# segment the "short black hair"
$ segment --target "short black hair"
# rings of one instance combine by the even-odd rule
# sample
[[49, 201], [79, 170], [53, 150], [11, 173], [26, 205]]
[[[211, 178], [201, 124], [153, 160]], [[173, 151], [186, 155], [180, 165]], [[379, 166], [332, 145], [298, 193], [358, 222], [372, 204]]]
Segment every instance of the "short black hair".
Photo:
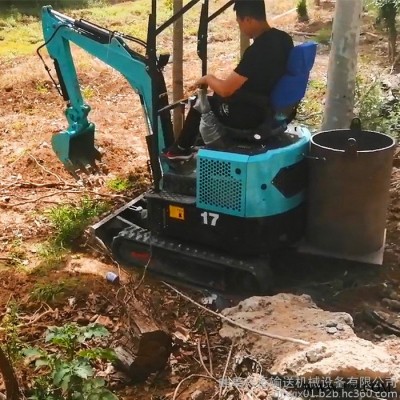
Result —
[[234, 10], [237, 16], [242, 19], [246, 17], [250, 17], [259, 20], [266, 20], [266, 15], [265, 4], [264, 0], [235, 0], [234, 6]]

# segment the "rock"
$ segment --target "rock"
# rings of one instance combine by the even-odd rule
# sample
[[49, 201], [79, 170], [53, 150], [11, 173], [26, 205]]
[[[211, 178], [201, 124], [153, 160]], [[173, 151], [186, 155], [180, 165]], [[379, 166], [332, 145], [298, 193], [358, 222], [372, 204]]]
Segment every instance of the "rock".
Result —
[[[308, 295], [297, 296], [289, 293], [281, 293], [274, 296], [252, 297], [244, 300], [235, 307], [224, 309], [221, 313], [236, 321], [248, 324], [253, 328], [283, 336], [287, 336], [312, 342], [322, 342], [338, 338], [346, 338], [356, 336], [351, 328], [353, 321], [349, 314], [342, 312], [330, 312], [319, 309]], [[225, 323], [220, 331], [221, 336], [231, 339], [235, 338], [237, 344], [248, 350], [255, 358], [261, 362], [267, 357], [275, 358], [287, 353], [303, 349], [304, 346], [289, 342], [277, 340], [243, 331], [244, 330]], [[343, 329], [333, 336], [326, 331], [327, 322], [333, 322], [337, 325], [341, 324]]]
[[338, 332], [338, 329], [335, 327], [329, 327], [326, 329], [327, 333], [332, 334], [334, 334]]
[[196, 391], [192, 393], [190, 398], [192, 399], [190, 400], [203, 400], [205, 399], [205, 395], [204, 392], [200, 391], [201, 390], [196, 390]]
[[384, 330], [382, 326], [380, 325], [376, 325], [378, 326], [375, 326], [373, 330], [374, 332], [374, 333], [378, 334], [382, 334]]
[[382, 301], [382, 303], [391, 309], [395, 311], [400, 311], [400, 301], [398, 300], [396, 300], [385, 298]]
[[[285, 376], [286, 375], [305, 376], [309, 377], [316, 376], [339, 376], [345, 378], [355, 377], [386, 378], [393, 378], [396, 382], [400, 377], [400, 367], [397, 353], [392, 354], [381, 344], [378, 345], [366, 340], [356, 337], [345, 339], [341, 339], [328, 341], [323, 343], [317, 343], [313, 344], [306, 349], [295, 353], [289, 354], [277, 361], [271, 369], [271, 373]], [[325, 356], [316, 362], [311, 363], [307, 356], [311, 351]], [[396, 350], [400, 348], [400, 340]], [[321, 352], [323, 347], [325, 347], [324, 353]]]
[[238, 306], [226, 309], [221, 313], [236, 321], [249, 324], [252, 328], [278, 335], [305, 340], [310, 345], [302, 345], [288, 341], [278, 340], [255, 334], [225, 323], [220, 331], [221, 336], [231, 339], [235, 339], [237, 347], [244, 348], [261, 363], [274, 361], [269, 371], [272, 375], [285, 376], [312, 377], [321, 376], [351, 378], [349, 377], [390, 378], [400, 385], [400, 338], [392, 337], [390, 342], [384, 341], [377, 344], [357, 337], [352, 329], [353, 323], [352, 317], [348, 313], [329, 312], [318, 308], [309, 296], [304, 295], [298, 296], [287, 293], [281, 293], [274, 296], [252, 297], [241, 302]]
[[307, 359], [310, 363], [314, 363], [319, 361], [323, 359], [326, 354], [327, 354], [326, 351], [327, 347], [322, 344], [321, 345], [312, 350], [311, 350], [306, 353], [306, 357]]
[[327, 323], [326, 326], [327, 327], [336, 327], [338, 323], [335, 321], [331, 321]]

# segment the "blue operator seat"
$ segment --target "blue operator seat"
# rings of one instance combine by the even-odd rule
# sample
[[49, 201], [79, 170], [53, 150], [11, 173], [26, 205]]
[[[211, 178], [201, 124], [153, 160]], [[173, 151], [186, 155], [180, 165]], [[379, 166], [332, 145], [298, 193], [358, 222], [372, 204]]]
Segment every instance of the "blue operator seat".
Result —
[[277, 82], [270, 96], [270, 102], [276, 114], [283, 110], [287, 110], [289, 108], [296, 108], [299, 103], [305, 95], [310, 73], [314, 63], [316, 55], [317, 45], [315, 42], [306, 42], [296, 46], [291, 50], [288, 61], [285, 75]]
[[227, 128], [227, 131], [230, 137], [236, 140], [245, 140], [251, 142], [261, 143], [269, 138], [285, 131], [289, 123], [294, 119], [298, 105], [304, 96], [306, 91], [310, 73], [315, 61], [317, 46], [315, 42], [310, 41], [294, 46], [290, 53], [285, 73], [278, 81], [269, 96], [265, 101], [272, 110], [272, 119], [270, 113], [266, 120], [257, 128], [250, 130]]

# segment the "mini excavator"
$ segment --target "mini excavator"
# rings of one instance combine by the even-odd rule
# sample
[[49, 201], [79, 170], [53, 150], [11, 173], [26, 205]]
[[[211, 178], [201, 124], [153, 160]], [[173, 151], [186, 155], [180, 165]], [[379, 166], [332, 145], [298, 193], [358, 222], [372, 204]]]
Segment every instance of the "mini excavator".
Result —
[[[316, 53], [316, 43], [308, 42], [295, 46], [290, 55], [286, 73], [278, 82], [271, 95], [274, 117], [273, 123], [265, 123], [251, 131], [232, 130], [232, 137], [226, 149], [200, 148], [195, 158], [188, 162], [191, 167], [179, 165], [174, 168], [159, 155], [173, 142], [171, 110], [182, 103], [169, 104], [163, 70], [169, 59], [169, 55], [156, 53], [157, 36], [200, 1], [191, 0], [176, 14], [158, 27], [156, 19], [156, 0], [152, 0], [146, 41], [121, 33], [109, 30], [83, 19], [75, 20], [47, 6], [42, 9], [42, 20], [45, 43], [38, 50], [45, 46], [54, 64], [58, 82], [54, 82], [67, 104], [65, 113], [68, 123], [68, 129], [53, 136], [52, 146], [59, 159], [71, 173], [96, 167], [96, 161], [102, 157], [95, 145], [95, 125], [88, 120], [90, 106], [83, 100], [70, 47], [71, 42], [121, 73], [139, 96], [144, 111], [147, 128], [146, 140], [152, 177], [152, 187], [92, 227], [96, 236], [109, 248], [117, 261], [125, 267], [144, 267], [168, 279], [220, 291], [235, 292], [268, 293], [272, 283], [270, 256], [274, 251], [293, 245], [303, 236], [305, 227], [305, 190], [307, 183], [306, 157], [309, 147], [310, 133], [307, 128], [292, 123], [296, 108], [304, 96]], [[202, 75], [207, 72], [207, 36], [208, 24], [234, 3], [230, 1], [211, 15], [208, 0], [202, 0], [197, 51], [201, 61]], [[144, 55], [132, 49], [132, 43], [143, 48]]]

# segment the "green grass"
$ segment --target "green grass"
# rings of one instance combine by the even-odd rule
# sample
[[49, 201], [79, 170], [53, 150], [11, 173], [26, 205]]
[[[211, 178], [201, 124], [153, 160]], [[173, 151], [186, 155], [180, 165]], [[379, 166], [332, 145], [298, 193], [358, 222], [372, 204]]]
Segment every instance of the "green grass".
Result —
[[62, 283], [39, 283], [35, 285], [30, 295], [30, 299], [38, 301], [47, 302], [47, 303], [52, 302], [61, 296], [65, 289], [65, 285], [61, 282]]
[[66, 280], [62, 280], [58, 282], [45, 283], [41, 282], [36, 284], [33, 288], [30, 294], [30, 299], [37, 301], [49, 303], [53, 303], [62, 301], [68, 296], [74, 292], [79, 285], [81, 285], [81, 281], [77, 278], [71, 278]]
[[132, 183], [129, 179], [125, 179], [120, 177], [116, 177], [116, 178], [111, 179], [106, 182], [106, 186], [111, 190], [117, 192], [122, 192], [128, 190], [132, 188]]
[[305, 97], [300, 104], [298, 111], [298, 116], [300, 120], [304, 121], [305, 126], [306, 125], [313, 131], [320, 129], [322, 121], [324, 106], [321, 100], [325, 97], [326, 83], [320, 80], [310, 80], [309, 82], [307, 91]]
[[323, 28], [317, 32], [315, 37], [315, 41], [322, 44], [326, 44], [326, 45], [330, 44], [332, 32], [332, 29], [330, 28]]
[[[75, 2], [71, 0], [62, 0], [44, 1], [40, 0], [29, 6], [32, 2], [16, 2], [19, 7], [5, 7], [3, 2], [0, 6], [0, 57], [12, 58], [18, 56], [33, 54], [38, 46], [43, 43], [43, 38], [40, 19], [41, 5], [51, 3], [55, 10], [63, 12], [76, 19], [83, 18], [114, 31], [120, 31], [132, 35], [146, 41], [147, 35], [148, 16], [151, 9], [151, 0], [124, 1], [110, 6], [110, 0], [84, 0]], [[168, 0], [157, 1], [157, 16], [158, 26], [172, 15]], [[199, 7], [195, 6], [184, 18], [186, 33], [190, 30], [190, 34], [196, 33], [192, 29], [194, 25], [197, 31]], [[163, 34], [172, 35], [172, 27], [168, 27]], [[79, 3], [79, 8], [73, 6]]]
[[110, 208], [109, 204], [104, 202], [97, 202], [86, 197], [82, 199], [78, 205], [63, 205], [55, 207], [47, 211], [47, 216], [54, 230], [54, 237], [50, 242], [56, 250], [70, 247], [76, 239], [78, 239], [82, 234], [84, 230], [94, 218], [109, 210]]

